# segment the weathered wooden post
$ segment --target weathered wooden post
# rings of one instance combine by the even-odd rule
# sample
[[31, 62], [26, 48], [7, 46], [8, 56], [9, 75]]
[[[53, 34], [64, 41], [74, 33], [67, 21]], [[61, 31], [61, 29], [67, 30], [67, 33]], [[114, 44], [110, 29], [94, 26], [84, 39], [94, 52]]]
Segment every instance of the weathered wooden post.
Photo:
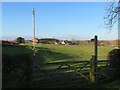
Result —
[[95, 36], [94, 39], [91, 39], [92, 42], [94, 42], [94, 55], [92, 55], [91, 64], [90, 77], [91, 81], [94, 82], [97, 80], [96, 71], [97, 73], [97, 59], [98, 53], [98, 49], [97, 45], [98, 47], [97, 43], [98, 39], [97, 41], [97, 36]]
[[95, 68], [94, 60], [94, 56], [93, 54], [90, 62], [91, 69], [90, 70], [89, 76], [90, 74], [90, 79], [93, 83], [95, 80], [95, 71], [94, 66]]
[[95, 36], [94, 47], [95, 58], [94, 62], [95, 60], [95, 71], [96, 73], [97, 66], [98, 54], [98, 38], [99, 37]]

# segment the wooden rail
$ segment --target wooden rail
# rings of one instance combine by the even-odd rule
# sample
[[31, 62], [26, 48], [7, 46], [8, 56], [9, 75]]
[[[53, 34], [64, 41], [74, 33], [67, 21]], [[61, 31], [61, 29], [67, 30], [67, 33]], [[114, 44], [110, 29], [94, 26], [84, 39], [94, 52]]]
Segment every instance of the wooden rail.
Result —
[[[62, 66], [68, 66], [68, 69], [73, 69], [76, 73], [84, 78], [88, 79], [90, 79], [93, 83], [95, 79], [96, 78], [98, 78], [91, 75], [97, 75], [94, 73], [98, 73], [96, 72], [98, 68], [101, 69], [99, 68], [103, 68], [107, 67], [109, 60], [100, 60], [96, 61], [97, 65], [97, 67], [96, 67], [93, 66], [94, 62], [91, 62], [94, 60], [91, 60], [95, 58], [93, 58], [90, 60], [76, 61], [72, 60], [74, 61], [64, 61], [58, 62], [46, 63], [44, 64], [51, 65], [58, 65], [58, 69], [62, 68], [61, 69], [67, 68]], [[90, 77], [88, 78], [85, 74], [84, 76], [83, 69], [86, 69], [84, 68], [88, 68], [90, 75]], [[105, 64], [104, 64], [101, 66], [102, 65], [98, 66], [99, 64], [100, 63], [107, 63]], [[73, 66], [73, 64], [79, 64], [79, 67], [78, 65], [76, 66], [77, 65]], [[95, 68], [96, 68], [96, 71], [91, 71]]]
[[[86, 60], [76, 61], [72, 60], [74, 61], [64, 61], [56, 62], [46, 63], [44, 63], [49, 65], [50, 64], [54, 65], [55, 64], [66, 64], [67, 63], [72, 64], [81, 63], [90, 62], [90, 60]], [[99, 60], [96, 62], [109, 62], [109, 60]]]
[[[95, 72], [92, 71], [94, 66], [92, 64], [95, 62], [92, 62], [92, 58], [91, 60], [85, 60], [81, 61], [83, 60], [77, 61], [72, 60], [74, 61], [65, 61], [55, 62], [45, 63], [43, 64], [48, 66], [49, 64], [50, 66], [52, 65], [56, 65], [59, 66], [55, 69], [58, 70], [56, 69], [61, 69], [65, 70], [63, 69], [68, 70], [69, 69], [74, 70], [74, 72], [78, 75], [79, 75], [84, 78], [88, 80], [91, 80], [93, 83], [96, 77], [97, 80], [97, 77], [92, 76], [94, 72], [94, 76], [95, 75], [98, 74], [96, 75], [100, 74], [98, 71], [98, 69], [106, 68], [107, 66], [107, 62], [108, 64], [109, 60], [98, 60], [97, 63], [97, 67], [96, 68], [97, 72]], [[33, 65], [31, 66], [37, 69], [42, 70], [41, 66], [39, 65]], [[83, 72], [85, 71], [89, 72], [86, 74]], [[68, 67], [63, 67], [63, 66], [67, 66]], [[48, 69], [46, 72], [49, 71]]]
[[[90, 60], [85, 60], [81, 61], [67, 61], [57, 62], [45, 63], [47, 65], [55, 65], [66, 66], [70, 66], [72, 64], [77, 64], [90, 63]], [[108, 63], [110, 61], [108, 60], [98, 60], [97, 63], [104, 63], [102, 62]], [[37, 65], [36, 64], [36, 66], [37, 66]]]

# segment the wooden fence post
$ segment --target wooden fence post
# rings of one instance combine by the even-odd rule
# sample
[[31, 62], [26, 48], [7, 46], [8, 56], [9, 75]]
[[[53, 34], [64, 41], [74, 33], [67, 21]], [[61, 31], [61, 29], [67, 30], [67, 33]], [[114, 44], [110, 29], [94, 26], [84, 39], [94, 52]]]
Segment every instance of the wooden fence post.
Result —
[[97, 79], [96, 73], [97, 71], [97, 62], [98, 50], [97, 45], [98, 47], [97, 43], [98, 39], [97, 41], [97, 36], [95, 36], [94, 39], [91, 40], [94, 41], [94, 55], [92, 55], [91, 64], [90, 78], [92, 82], [95, 82]]
[[94, 51], [95, 55], [95, 68], [96, 66], [95, 71], [96, 71], [97, 66], [98, 54], [98, 38], [99, 37], [95, 36], [94, 47], [95, 53]]
[[91, 69], [90, 70], [90, 79], [93, 83], [95, 80], [95, 64], [94, 59], [95, 61], [95, 56], [93, 54], [90, 62]]

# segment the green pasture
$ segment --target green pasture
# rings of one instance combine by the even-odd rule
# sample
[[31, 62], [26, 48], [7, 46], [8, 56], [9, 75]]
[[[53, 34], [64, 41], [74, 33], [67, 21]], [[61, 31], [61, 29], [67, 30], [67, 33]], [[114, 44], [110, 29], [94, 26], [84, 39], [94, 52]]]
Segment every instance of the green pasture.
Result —
[[[54, 45], [37, 44], [36, 47], [45, 48], [52, 52], [57, 53], [64, 54], [63, 55], [62, 57], [59, 56], [62, 56], [58, 54], [58, 55], [59, 58], [55, 58], [58, 59], [68, 59], [66, 58], [70, 59], [74, 59], [73, 58], [77, 60], [90, 60], [91, 56], [94, 55], [94, 46], [90, 45], [56, 45], [52, 44]], [[106, 61], [108, 53], [109, 52], [114, 48], [107, 46], [103, 47], [98, 47], [98, 59], [101, 60], [105, 59]], [[52, 58], [53, 55], [54, 57], [54, 55], [53, 53], [52, 56], [50, 57], [49, 58], [49, 59]], [[64, 55], [66, 55], [68, 56], [66, 56], [64, 57]], [[46, 57], [47, 59], [47, 54]], [[56, 57], [57, 55], [55, 55]]]
[[[91, 56], [94, 55], [94, 46], [90, 45], [62, 45], [46, 44], [37, 44], [36, 47], [37, 54], [35, 54], [40, 56], [38, 57], [43, 57], [43, 55], [45, 59], [46, 57], [46, 61], [48, 61], [52, 60], [52, 61], [56, 60], [69, 59], [73, 59], [73, 58], [77, 60], [90, 60]], [[15, 47], [10, 46], [6, 46], [2, 47], [3, 51], [2, 49], [2, 53], [7, 53], [11, 55], [23, 53], [33, 54], [32, 47], [32, 45], [23, 45], [21, 46], [13, 46]], [[108, 52], [109, 52], [113, 49], [115, 48], [109, 46], [101, 47], [99, 45], [98, 50], [98, 58], [99, 60], [106, 59], [107, 59]], [[41, 52], [42, 51], [44, 52]]]
[[[38, 87], [36, 88], [43, 87], [64, 87], [73, 87], [77, 88], [82, 87], [94, 87], [100, 88], [98, 87], [107, 88], [118, 88], [120, 84], [120, 82], [116, 81], [115, 82], [111, 81], [102, 82], [94, 84], [93, 84], [85, 79], [81, 79], [81, 77], [75, 73], [74, 72], [72, 69], [65, 67], [63, 68], [65, 69], [57, 69], [58, 65], [48, 65], [44, 63], [47, 63], [65, 61], [73, 61], [86, 60], [90, 60], [91, 57], [94, 53], [94, 47], [91, 45], [61, 45], [43, 44], [37, 44], [35, 50], [33, 50], [32, 45], [11, 46], [3, 46], [2, 49], [2, 53], [6, 53], [12, 55], [20, 54], [23, 53], [28, 54], [31, 58], [34, 64], [41, 66], [38, 68], [33, 68], [33, 74], [32, 72], [33, 78], [32, 76], [33, 82], [33, 87]], [[100, 60], [105, 59], [106, 61], [108, 53], [114, 48], [106, 46], [104, 47], [98, 47], [98, 59]], [[34, 51], [36, 52], [35, 56], [33, 56]], [[106, 83], [108, 84], [105, 84]]]

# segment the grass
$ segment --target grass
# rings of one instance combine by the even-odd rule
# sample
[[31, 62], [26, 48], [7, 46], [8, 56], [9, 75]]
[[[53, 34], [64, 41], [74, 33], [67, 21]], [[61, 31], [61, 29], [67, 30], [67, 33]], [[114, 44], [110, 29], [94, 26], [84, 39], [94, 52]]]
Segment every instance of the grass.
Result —
[[[77, 60], [90, 60], [92, 54], [93, 56], [94, 52], [94, 47], [91, 45], [77, 45], [79, 46], [73, 45], [57, 45], [37, 44], [36, 47], [36, 54], [34, 58], [33, 55], [33, 51], [31, 47], [31, 45], [23, 46], [14, 47], [8, 46], [3, 47], [3, 53], [7, 53], [11, 55], [15, 55], [17, 54], [24, 53], [29, 54], [29, 55], [32, 59], [34, 64], [40, 66], [40, 69], [34, 68], [33, 69], [33, 87], [43, 87], [50, 88], [48, 87], [54, 88], [71, 87], [75, 88], [92, 87], [104, 87], [102, 88], [112, 87], [112, 85], [114, 85], [113, 88], [115, 87], [119, 87], [119, 84], [120, 82], [114, 81], [116, 82], [112, 82], [105, 84], [106, 82], [99, 83], [95, 84], [92, 84], [90, 81], [83, 78], [82, 78], [74, 72], [75, 71], [67, 67], [63, 67], [66, 69], [57, 69], [58, 65], [47, 65], [46, 63], [54, 62], [65, 61], [72, 60], [70, 61]], [[100, 60], [105, 59], [107, 59], [107, 54], [114, 48], [110, 47], [98, 47], [98, 55]], [[118, 83], [117, 84], [117, 85], [114, 84]]]
[[[73, 45], [74, 46], [70, 45], [39, 45], [38, 43], [37, 47], [47, 48], [54, 52], [57, 52], [67, 54], [70, 56], [75, 57], [73, 58], [77, 58], [81, 60], [89, 60], [94, 53], [94, 47], [91, 45], [77, 45], [79, 46]], [[108, 46], [104, 47], [98, 47], [98, 59], [107, 59], [107, 56], [108, 52], [109, 52], [114, 48], [110, 47], [106, 47]]]
[[[38, 52], [36, 57], [40, 58], [40, 56], [44, 56], [44, 59], [45, 57], [47, 61], [51, 61], [52, 59], [52, 61], [62, 59], [68, 59], [72, 58], [82, 60], [89, 60], [94, 53], [94, 47], [90, 45], [77, 45], [79, 46], [73, 45], [56, 45], [44, 44], [40, 45], [42, 44], [38, 44], [35, 46], [39, 49], [37, 50]], [[19, 54], [21, 53], [32, 54], [34, 53], [30, 50], [32, 49], [31, 45], [26, 46], [28, 45], [24, 46], [13, 46], [15, 47], [7, 46], [3, 47], [4, 51], [3, 49], [2, 53], [9, 53], [11, 55]], [[105, 46], [107, 47], [98, 47], [98, 59], [102, 60], [103, 59], [107, 59], [107, 55], [109, 51], [110, 52], [113, 48], [111, 47]], [[42, 48], [43, 54], [41, 51]], [[40, 55], [39, 57], [37, 56]]]
[[11, 55], [24, 54], [30, 54], [31, 56], [32, 52], [30, 49], [27, 49], [27, 46], [3, 46], [2, 49], [2, 53], [5, 53]]

